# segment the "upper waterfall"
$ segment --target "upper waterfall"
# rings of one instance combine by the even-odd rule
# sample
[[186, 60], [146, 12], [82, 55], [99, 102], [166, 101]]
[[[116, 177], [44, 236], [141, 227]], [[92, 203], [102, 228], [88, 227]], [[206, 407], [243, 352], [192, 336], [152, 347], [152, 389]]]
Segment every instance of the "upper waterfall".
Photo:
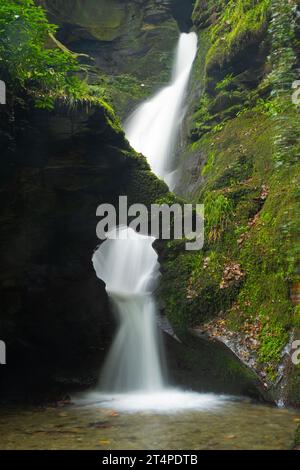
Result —
[[164, 179], [172, 188], [172, 173], [174, 169], [172, 156], [174, 152], [180, 126], [185, 114], [184, 100], [193, 63], [197, 53], [197, 34], [192, 32], [188, 34], [182, 33], [179, 40], [173, 70], [172, 78], [170, 84], [159, 92], [152, 98], [138, 107], [138, 108], [128, 119], [125, 124], [125, 129], [126, 135], [132, 147], [146, 156], [153, 171], [156, 175]]

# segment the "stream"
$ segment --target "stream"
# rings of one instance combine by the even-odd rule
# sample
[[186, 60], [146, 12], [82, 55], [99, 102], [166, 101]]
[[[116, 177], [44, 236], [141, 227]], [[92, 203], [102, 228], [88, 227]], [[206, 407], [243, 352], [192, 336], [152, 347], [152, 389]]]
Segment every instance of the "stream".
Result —
[[292, 447], [295, 430], [300, 422], [300, 413], [291, 410], [256, 404], [246, 400], [228, 399], [221, 400], [218, 406], [208, 406], [201, 410], [186, 410], [182, 412], [165, 413], [150, 411], [139, 411], [133, 412], [116, 410], [112, 401], [108, 400], [104, 406], [94, 405], [73, 405], [62, 407], [8, 409], [1, 413], [0, 420], [1, 449], [6, 450], [42, 449], [57, 450], [71, 449], [86, 450], [187, 450], [215, 449], [220, 450], [288, 449]]

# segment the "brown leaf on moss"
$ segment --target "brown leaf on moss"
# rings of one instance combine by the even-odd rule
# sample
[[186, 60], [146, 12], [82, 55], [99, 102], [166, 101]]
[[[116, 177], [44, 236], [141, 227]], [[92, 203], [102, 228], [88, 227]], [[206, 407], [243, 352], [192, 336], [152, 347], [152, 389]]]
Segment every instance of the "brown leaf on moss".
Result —
[[245, 274], [242, 270], [240, 265], [237, 263], [231, 263], [227, 265], [226, 265], [224, 269], [223, 276], [220, 285], [220, 289], [224, 289], [229, 287], [239, 282], [244, 278]]

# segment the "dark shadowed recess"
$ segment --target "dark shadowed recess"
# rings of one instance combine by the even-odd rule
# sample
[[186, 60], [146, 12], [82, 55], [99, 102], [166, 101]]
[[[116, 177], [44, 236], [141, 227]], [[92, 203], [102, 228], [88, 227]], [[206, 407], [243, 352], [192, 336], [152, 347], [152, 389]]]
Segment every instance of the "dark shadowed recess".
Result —
[[179, 27], [182, 32], [189, 32], [193, 24], [192, 21], [192, 16], [193, 6], [195, 2], [195, 0], [173, 0], [172, 3], [171, 10], [172, 8], [172, 14], [178, 23]]

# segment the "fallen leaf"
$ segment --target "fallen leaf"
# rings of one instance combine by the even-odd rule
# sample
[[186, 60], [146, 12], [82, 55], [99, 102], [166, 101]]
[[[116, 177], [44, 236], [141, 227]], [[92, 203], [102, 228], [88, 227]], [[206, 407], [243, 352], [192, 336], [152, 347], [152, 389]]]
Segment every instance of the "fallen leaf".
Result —
[[108, 440], [101, 440], [100, 439], [99, 444], [104, 446], [106, 445], [109, 445], [110, 443], [110, 441]]

